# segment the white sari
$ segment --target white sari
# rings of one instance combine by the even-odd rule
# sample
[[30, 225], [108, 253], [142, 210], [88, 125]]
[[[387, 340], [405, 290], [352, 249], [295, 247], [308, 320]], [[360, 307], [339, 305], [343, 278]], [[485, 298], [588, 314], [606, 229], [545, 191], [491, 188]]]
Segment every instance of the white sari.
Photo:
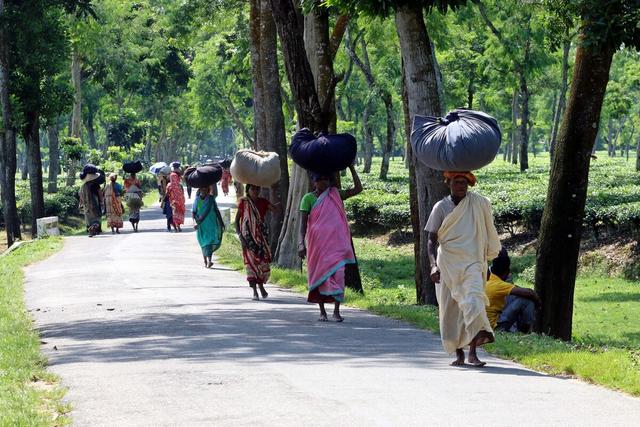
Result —
[[436, 285], [436, 292], [439, 305], [441, 337], [444, 349], [451, 354], [457, 349], [467, 346], [480, 330], [493, 332], [487, 317], [485, 306], [489, 304], [485, 291], [487, 276], [488, 261], [496, 257], [500, 250], [501, 246], [493, 221], [490, 203], [487, 199], [470, 191], [444, 220], [438, 231], [438, 250], [437, 263], [441, 273], [440, 283]]

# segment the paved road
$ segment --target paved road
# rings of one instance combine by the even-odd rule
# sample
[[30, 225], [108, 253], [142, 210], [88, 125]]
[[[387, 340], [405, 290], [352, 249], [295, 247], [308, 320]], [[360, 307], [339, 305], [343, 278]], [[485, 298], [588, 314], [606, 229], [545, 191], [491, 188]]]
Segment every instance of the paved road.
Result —
[[144, 211], [139, 233], [66, 238], [63, 251], [27, 270], [26, 298], [40, 330], [51, 370], [61, 376], [72, 405], [74, 426], [390, 426], [476, 425], [501, 426], [545, 425], [598, 426], [637, 425], [640, 415], [640, 400], [576, 381], [545, 376], [512, 363], [488, 357], [489, 366], [483, 369], [451, 368], [437, 336], [394, 321], [349, 308], [344, 309], [345, 323], [317, 323], [316, 307], [307, 304], [302, 296], [270, 286], [269, 300], [253, 302], [243, 276], [219, 265], [209, 271], [201, 265], [200, 251], [190, 226], [181, 234], [166, 233], [158, 210]]

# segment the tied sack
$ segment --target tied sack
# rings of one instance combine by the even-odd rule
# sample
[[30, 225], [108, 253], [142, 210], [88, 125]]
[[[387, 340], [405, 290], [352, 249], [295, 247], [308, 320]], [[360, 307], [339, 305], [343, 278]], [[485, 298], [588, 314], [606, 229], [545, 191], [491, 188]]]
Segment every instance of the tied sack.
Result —
[[457, 109], [450, 112], [443, 118], [429, 117], [416, 115], [414, 119], [411, 141], [414, 154], [424, 165], [437, 170], [460, 171], [475, 170], [485, 166], [492, 162], [498, 152], [501, 141], [501, 131], [496, 120], [484, 112], [465, 109]]
[[187, 168], [184, 174], [184, 179], [188, 186], [195, 188], [201, 188], [216, 184], [221, 179], [222, 173], [222, 168], [218, 165], [206, 165], [204, 166]]
[[142, 163], [140, 161], [137, 161], [133, 162], [128, 162], [123, 164], [123, 171], [126, 173], [138, 173], [142, 171], [143, 169]]
[[294, 134], [289, 151], [291, 158], [300, 166], [309, 171], [322, 174], [331, 174], [346, 169], [354, 162], [357, 152], [357, 142], [353, 135], [347, 133], [339, 134], [322, 134], [317, 137], [308, 129], [304, 128]]
[[262, 187], [268, 187], [279, 181], [281, 172], [280, 167], [280, 160], [278, 154], [274, 152], [255, 151], [247, 149], [238, 150], [230, 166], [230, 172], [235, 180], [244, 184], [251, 184]]

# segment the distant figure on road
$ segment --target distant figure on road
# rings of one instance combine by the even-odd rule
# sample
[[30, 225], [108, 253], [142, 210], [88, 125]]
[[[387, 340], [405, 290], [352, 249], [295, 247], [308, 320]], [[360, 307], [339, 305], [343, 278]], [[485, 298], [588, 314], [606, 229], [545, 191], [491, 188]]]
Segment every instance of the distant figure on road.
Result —
[[227, 168], [223, 168], [223, 171], [221, 179], [221, 185], [222, 191], [224, 196], [228, 196], [229, 190], [229, 185], [232, 181], [232, 177], [229, 169]]
[[200, 188], [196, 196], [193, 206], [193, 216], [195, 223], [194, 227], [197, 232], [197, 238], [201, 248], [204, 260], [205, 267], [208, 268], [212, 267], [212, 255], [221, 245], [224, 228], [224, 223], [215, 200], [215, 193], [212, 195], [212, 187], [216, 186], [214, 183], [213, 186]]
[[124, 180], [125, 195], [125, 199], [129, 213], [129, 220], [132, 225], [134, 232], [137, 232], [140, 218], [140, 210], [143, 205], [143, 199], [142, 186], [135, 173], [131, 173], [129, 177]]
[[[189, 200], [191, 199], [192, 189], [192, 188], [185, 180], [187, 195]], [[185, 171], [191, 167], [188, 163], [184, 168]]]
[[246, 196], [240, 199], [235, 220], [235, 227], [242, 246], [243, 260], [247, 274], [247, 280], [253, 291], [253, 299], [258, 301], [259, 297], [256, 287], [257, 285], [264, 300], [269, 295], [264, 287], [270, 275], [270, 265], [272, 257], [269, 241], [269, 229], [265, 219], [266, 211], [279, 211], [279, 206], [274, 205], [268, 200], [259, 196], [260, 187], [250, 184], [246, 184]]
[[124, 213], [121, 197], [123, 193], [123, 187], [117, 182], [117, 176], [115, 173], [111, 173], [105, 185], [104, 190], [105, 208], [107, 219], [107, 226], [111, 228], [112, 234], [120, 234], [119, 229], [123, 227], [123, 221], [122, 217]]
[[474, 186], [477, 178], [470, 172], [445, 172], [445, 181], [449, 187], [451, 194], [435, 204], [424, 229], [428, 232], [427, 252], [431, 266], [431, 278], [436, 285], [436, 293], [439, 305], [440, 331], [444, 348], [449, 354], [456, 353], [457, 359], [451, 364], [455, 366], [464, 364], [465, 358], [464, 347], [470, 345], [468, 360], [474, 367], [486, 364], [477, 358], [476, 347], [495, 341], [485, 308], [489, 303], [484, 291], [487, 275], [487, 262], [499, 253], [501, 246], [493, 221], [490, 203], [487, 199], [477, 194], [467, 192], [469, 185]]
[[487, 314], [492, 327], [496, 330], [527, 333], [531, 332], [536, 316], [536, 308], [541, 308], [541, 301], [536, 292], [531, 289], [518, 287], [508, 282], [510, 275], [510, 259], [505, 249], [492, 261], [491, 272], [485, 291], [490, 303], [486, 308]]
[[93, 237], [101, 232], [101, 222], [103, 198], [103, 193], [99, 186], [94, 181], [100, 176], [96, 173], [89, 173], [83, 179], [83, 184], [79, 191], [79, 207], [85, 217], [85, 221], [89, 237]]
[[184, 190], [180, 182], [180, 175], [176, 172], [172, 172], [170, 175], [170, 182], [167, 186], [166, 190], [171, 211], [172, 211], [172, 224], [176, 232], [181, 232], [181, 225], [184, 224], [184, 219], [186, 210], [185, 203]]
[[300, 207], [301, 215], [301, 224], [299, 236], [298, 252], [300, 257], [305, 258], [308, 254], [308, 302], [319, 304], [320, 312], [319, 321], [328, 321], [324, 304], [334, 302], [333, 318], [339, 322], [344, 321], [339, 310], [340, 304], [344, 299], [345, 277], [345, 264], [352, 264], [356, 262], [351, 241], [351, 236], [344, 208], [343, 201], [362, 192], [362, 185], [353, 164], [350, 169], [355, 187], [341, 191], [336, 188], [333, 176], [324, 174], [312, 174], [311, 179], [315, 188], [313, 192], [308, 193], [302, 198]]

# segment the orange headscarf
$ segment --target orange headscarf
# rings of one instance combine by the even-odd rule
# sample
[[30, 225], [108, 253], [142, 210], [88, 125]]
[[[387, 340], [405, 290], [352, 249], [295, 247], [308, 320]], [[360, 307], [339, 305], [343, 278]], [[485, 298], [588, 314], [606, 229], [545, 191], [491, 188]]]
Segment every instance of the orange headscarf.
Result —
[[452, 180], [457, 177], [462, 177], [466, 178], [469, 183], [470, 186], [474, 186], [476, 184], [477, 180], [475, 176], [472, 172], [468, 171], [445, 171], [444, 173], [444, 177], [449, 180]]

